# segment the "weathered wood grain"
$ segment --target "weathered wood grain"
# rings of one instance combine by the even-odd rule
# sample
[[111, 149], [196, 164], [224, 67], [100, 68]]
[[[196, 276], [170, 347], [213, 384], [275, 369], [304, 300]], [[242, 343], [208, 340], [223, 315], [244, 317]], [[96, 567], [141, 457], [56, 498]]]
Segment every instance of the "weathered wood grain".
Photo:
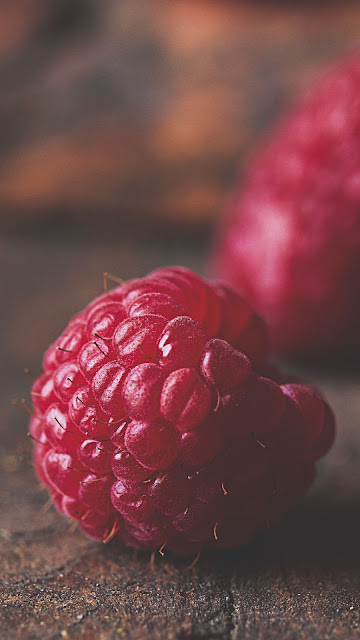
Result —
[[209, 640], [354, 640], [360, 637], [360, 371], [315, 373], [314, 369], [303, 373], [318, 383], [334, 407], [339, 425], [336, 447], [321, 466], [317, 482], [308, 498], [296, 508], [282, 526], [260, 537], [245, 549], [232, 553], [204, 554], [194, 569], [189, 569], [192, 558], [183, 560], [157, 554], [153, 570], [150, 564], [150, 555], [118, 547], [94, 543], [69, 528], [69, 524], [53, 510], [42, 511], [48, 494], [38, 486], [31, 465], [31, 446], [26, 438], [27, 418], [10, 406], [12, 398], [25, 396], [31, 382], [21, 372], [25, 365], [37, 371], [42, 350], [73, 313], [101, 288], [101, 271], [108, 270], [124, 276], [139, 275], [159, 264], [172, 261], [200, 267], [206, 244], [181, 249], [174, 238], [158, 243], [154, 237], [144, 247], [135, 242], [117, 245], [84, 242], [69, 236], [62, 238], [0, 237], [0, 271], [3, 275], [1, 297], [4, 302], [0, 322], [1, 357], [0, 484], [0, 560], [1, 574], [0, 597], [0, 640], [57, 640], [66, 639], [107, 640], [121, 638], [140, 640]]
[[[359, 638], [359, 604], [360, 588], [358, 538], [360, 531], [359, 517], [351, 511], [356, 505], [343, 509], [339, 506], [324, 508], [324, 495], [313, 496], [282, 527], [255, 541], [250, 548], [233, 553], [206, 554], [193, 570], [188, 569], [189, 561], [157, 557], [155, 568], [151, 569], [149, 555], [119, 548], [111, 544], [105, 547], [89, 542], [79, 534], [70, 532], [67, 524], [55, 513], [41, 515], [40, 508], [44, 500], [28, 471], [23, 470], [14, 480], [9, 473], [9, 488], [2, 481], [2, 492], [9, 496], [9, 520], [2, 524], [0, 554], [3, 580], [1, 624], [2, 638], [114, 638], [118, 636], [128, 638], [280, 638]], [[23, 521], [15, 526], [12, 511], [22, 511]]]

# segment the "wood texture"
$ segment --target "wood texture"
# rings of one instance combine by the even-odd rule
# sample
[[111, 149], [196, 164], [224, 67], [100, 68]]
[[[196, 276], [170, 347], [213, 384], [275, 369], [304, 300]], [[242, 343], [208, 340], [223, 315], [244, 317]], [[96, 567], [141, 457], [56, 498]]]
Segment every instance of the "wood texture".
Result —
[[53, 0], [14, 0], [0, 4], [0, 225], [9, 227], [18, 224], [43, 227], [59, 223], [65, 215], [72, 225], [100, 227], [110, 235], [130, 225], [162, 223], [205, 226], [218, 215], [239, 166], [297, 89], [305, 86], [321, 67], [357, 42], [360, 25], [360, 7], [357, 0], [338, 2], [325, 1], [193, 0]]
[[0, 320], [1, 359], [0, 484], [0, 557], [1, 575], [0, 598], [0, 640], [57, 640], [66, 639], [107, 640], [121, 638], [141, 640], [325, 640], [354, 640], [360, 637], [360, 428], [360, 371], [304, 371], [304, 376], [317, 382], [333, 405], [338, 418], [338, 437], [335, 449], [321, 465], [317, 482], [307, 499], [295, 509], [281, 526], [256, 540], [247, 548], [231, 553], [204, 554], [193, 569], [188, 568], [193, 558], [179, 560], [167, 554], [163, 558], [157, 553], [153, 569], [150, 564], [150, 555], [118, 547], [111, 543], [106, 546], [87, 540], [52, 509], [46, 511], [47, 494], [37, 483], [31, 465], [31, 447], [26, 435], [28, 418], [11, 406], [11, 400], [27, 396], [31, 381], [22, 373], [25, 365], [37, 372], [42, 351], [74, 312], [101, 289], [101, 272], [107, 270], [123, 276], [139, 275], [160, 264], [179, 261], [198, 268], [203, 260], [206, 242], [183, 250], [174, 237], [159, 242], [155, 236], [144, 246], [130, 241], [123, 245], [91, 243], [70, 238], [3, 236], [0, 240], [0, 271], [3, 277], [1, 296], [4, 303]]

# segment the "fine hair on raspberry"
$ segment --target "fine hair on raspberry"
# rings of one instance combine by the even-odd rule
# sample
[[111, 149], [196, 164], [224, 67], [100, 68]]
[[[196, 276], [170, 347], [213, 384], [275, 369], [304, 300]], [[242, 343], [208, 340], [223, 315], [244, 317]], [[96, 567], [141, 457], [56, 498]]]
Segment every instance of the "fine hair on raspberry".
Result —
[[318, 392], [300, 383], [288, 382], [268, 361], [268, 339], [266, 325], [240, 296], [224, 283], [206, 280], [181, 266], [156, 270], [144, 278], [131, 280], [99, 296], [72, 319], [58, 339], [45, 352], [42, 373], [31, 388], [34, 411], [29, 430], [34, 442], [34, 459], [38, 477], [47, 488], [58, 511], [76, 521], [87, 536], [105, 543], [114, 538], [129, 546], [151, 550], [162, 547], [184, 556], [210, 547], [231, 548], [247, 543], [255, 534], [280, 520], [290, 506], [306, 492], [315, 477], [315, 461], [327, 452], [334, 438], [334, 420], [331, 410]]

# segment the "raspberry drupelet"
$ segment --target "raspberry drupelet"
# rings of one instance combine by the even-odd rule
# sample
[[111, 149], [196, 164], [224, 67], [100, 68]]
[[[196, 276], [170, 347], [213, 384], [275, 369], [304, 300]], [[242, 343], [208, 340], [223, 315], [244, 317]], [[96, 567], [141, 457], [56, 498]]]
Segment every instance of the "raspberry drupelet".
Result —
[[267, 365], [268, 343], [266, 326], [244, 300], [224, 284], [206, 281], [184, 267], [158, 269], [145, 278], [130, 281], [100, 296], [72, 320], [62, 334], [48, 349], [43, 360], [43, 372], [33, 385], [32, 394], [34, 412], [29, 429], [35, 443], [34, 456], [38, 477], [48, 488], [57, 509], [66, 516], [75, 519], [88, 536], [105, 542], [115, 537], [125, 544], [144, 549], [166, 548], [178, 554], [189, 554], [208, 547], [235, 547], [247, 543], [254, 534], [280, 519], [294, 501], [304, 494], [314, 478], [316, 460], [330, 448], [334, 435], [334, 420], [330, 409], [317, 392], [301, 384], [282, 384], [274, 368]]
[[213, 258], [212, 270], [241, 291], [270, 326], [273, 348], [286, 354], [317, 356], [354, 353], [359, 350], [360, 299], [358, 293], [360, 273], [360, 51], [359, 47], [321, 78], [305, 97], [290, 110], [264, 146], [255, 156], [241, 180], [240, 188], [232, 197], [219, 231]]

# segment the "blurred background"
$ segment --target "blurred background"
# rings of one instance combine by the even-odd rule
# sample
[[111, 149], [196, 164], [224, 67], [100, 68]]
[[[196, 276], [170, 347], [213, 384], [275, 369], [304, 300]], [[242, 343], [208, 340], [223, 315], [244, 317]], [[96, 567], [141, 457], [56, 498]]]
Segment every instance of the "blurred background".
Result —
[[8, 0], [0, 3], [0, 188], [1, 228], [16, 232], [91, 232], [119, 240], [126, 229], [134, 235], [176, 227], [203, 235], [217, 218], [238, 168], [296, 91], [307, 85], [317, 71], [357, 41], [360, 27], [359, 2], [250, 0], [55, 0]]
[[[22, 463], [18, 455], [25, 439], [27, 418], [15, 411], [10, 400], [28, 397], [31, 380], [22, 373], [25, 366], [38, 375], [43, 351], [63, 328], [71, 316], [102, 290], [102, 272], [109, 271], [124, 279], [141, 275], [160, 265], [181, 263], [202, 272], [214, 228], [241, 167], [296, 92], [305, 88], [327, 64], [357, 43], [360, 30], [360, 6], [358, 1], [300, 0], [58, 0], [2, 0], [0, 6], [0, 246], [2, 296], [1, 329], [2, 468], [12, 476], [10, 493], [4, 493], [12, 524], [25, 513], [11, 496], [17, 485], [26, 486], [18, 473]], [[349, 410], [349, 396], [355, 435], [357, 381], [338, 382], [320, 381], [338, 411]], [[352, 454], [354, 437], [350, 429], [339, 459], [340, 467]]]

